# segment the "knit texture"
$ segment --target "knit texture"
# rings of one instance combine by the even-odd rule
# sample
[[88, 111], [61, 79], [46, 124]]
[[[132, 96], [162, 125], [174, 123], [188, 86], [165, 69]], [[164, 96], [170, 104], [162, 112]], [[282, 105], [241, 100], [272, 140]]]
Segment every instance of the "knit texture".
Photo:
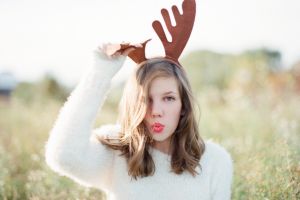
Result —
[[97, 135], [117, 135], [120, 129], [120, 125], [106, 125], [93, 130], [93, 126], [99, 109], [102, 105], [108, 92], [111, 80], [123, 64], [125, 57], [121, 56], [113, 59], [109, 59], [99, 52], [95, 52], [95, 64], [82, 78], [62, 108], [52, 129], [46, 147], [46, 162], [52, 169], [61, 175], [67, 176], [80, 184], [89, 187], [95, 187], [107, 193], [108, 199], [137, 200], [139, 199], [148, 200], [158, 199], [163, 200], [179, 199], [192, 200], [226, 200], [230, 199], [232, 177], [233, 171], [232, 160], [228, 152], [221, 146], [211, 141], [205, 141], [206, 149], [200, 161], [201, 169], [197, 168], [198, 174], [195, 178], [188, 172], [178, 175], [172, 172], [170, 163], [171, 157], [153, 148], [149, 149], [155, 164], [155, 172], [153, 176], [142, 178], [136, 180], [128, 175], [126, 159], [118, 154], [120, 153], [101, 144], [96, 138]]

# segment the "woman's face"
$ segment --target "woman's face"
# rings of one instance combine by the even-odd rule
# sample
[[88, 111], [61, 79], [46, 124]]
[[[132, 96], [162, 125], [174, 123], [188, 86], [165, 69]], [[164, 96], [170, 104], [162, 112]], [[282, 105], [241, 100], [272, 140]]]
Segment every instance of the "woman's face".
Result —
[[177, 127], [180, 117], [182, 105], [179, 91], [177, 82], [174, 77], [158, 77], [153, 80], [150, 86], [149, 91], [149, 105], [147, 109], [147, 112], [145, 116], [144, 121], [150, 133], [155, 141], [160, 142], [166, 141], [171, 139], [171, 135], [173, 134]]

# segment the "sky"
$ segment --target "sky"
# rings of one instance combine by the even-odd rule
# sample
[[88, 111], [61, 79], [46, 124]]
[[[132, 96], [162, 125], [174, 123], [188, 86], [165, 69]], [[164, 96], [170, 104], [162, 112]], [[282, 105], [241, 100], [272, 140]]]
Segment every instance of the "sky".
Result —
[[[93, 50], [103, 43], [140, 42], [152, 37], [146, 51], [148, 57], [163, 55], [163, 48], [151, 25], [154, 20], [162, 20], [160, 9], [165, 8], [170, 9], [172, 5], [177, 5], [181, 9], [182, 0], [61, 0], [0, 0], [0, 71], [11, 71], [18, 80], [33, 81], [39, 80], [45, 73], [49, 73], [56, 77], [62, 83], [70, 86], [75, 84], [79, 81], [81, 76], [93, 63]], [[299, 24], [300, 16], [300, 0], [197, 0], [197, 13], [193, 31], [189, 41], [181, 57], [194, 50], [209, 50], [224, 53], [239, 53], [245, 50], [264, 47], [281, 51], [283, 58], [283, 64], [287, 67], [300, 60], [300, 28]], [[134, 65], [132, 61], [127, 60], [123, 68], [115, 79], [120, 80], [124, 74], [129, 73]]]

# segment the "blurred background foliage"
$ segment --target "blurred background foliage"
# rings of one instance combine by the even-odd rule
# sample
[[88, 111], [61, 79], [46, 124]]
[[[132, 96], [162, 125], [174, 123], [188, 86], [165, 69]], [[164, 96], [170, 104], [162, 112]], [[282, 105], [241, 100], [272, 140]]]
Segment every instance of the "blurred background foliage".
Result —
[[[199, 126], [202, 137], [217, 141], [227, 149], [233, 157], [235, 171], [232, 189], [232, 199], [300, 199], [300, 101], [300, 61], [291, 66], [282, 66], [280, 52], [264, 48], [246, 51], [240, 54], [225, 54], [208, 51], [194, 51], [184, 57], [181, 61], [186, 68], [199, 105], [200, 122]], [[66, 100], [73, 88], [68, 88], [60, 84], [55, 78], [48, 74], [36, 83], [20, 82], [9, 99], [0, 99], [0, 198], [5, 200], [28, 199], [34, 200], [43, 199], [105, 199], [105, 195], [99, 191], [82, 187], [64, 177], [60, 177], [48, 168], [44, 160], [44, 146], [47, 140], [49, 132], [61, 107]], [[122, 94], [122, 85], [111, 90], [102, 111], [97, 118], [96, 125], [115, 122], [117, 115], [118, 103]]]

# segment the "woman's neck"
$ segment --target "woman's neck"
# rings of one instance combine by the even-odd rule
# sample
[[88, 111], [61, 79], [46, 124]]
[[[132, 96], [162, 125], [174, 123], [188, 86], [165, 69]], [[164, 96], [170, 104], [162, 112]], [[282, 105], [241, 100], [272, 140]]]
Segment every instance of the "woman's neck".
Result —
[[161, 152], [169, 155], [171, 153], [170, 150], [170, 140], [166, 139], [168, 140], [160, 141], [155, 141], [153, 145], [151, 146], [154, 148], [160, 151]]

